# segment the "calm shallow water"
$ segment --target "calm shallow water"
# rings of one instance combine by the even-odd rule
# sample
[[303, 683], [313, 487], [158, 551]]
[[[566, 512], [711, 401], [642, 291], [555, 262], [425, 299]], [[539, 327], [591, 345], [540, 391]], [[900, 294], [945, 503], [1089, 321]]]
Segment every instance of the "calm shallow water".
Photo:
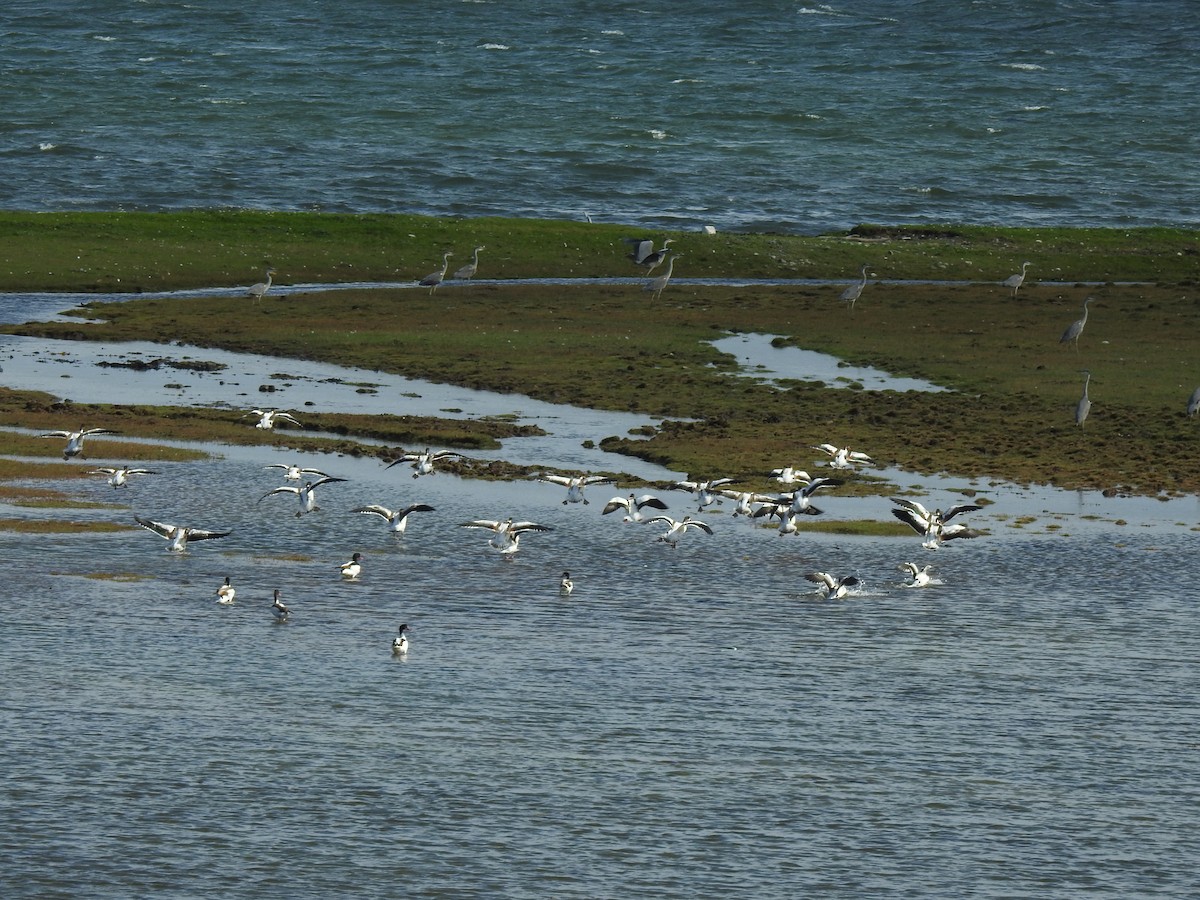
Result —
[[[1197, 499], [1117, 498], [883, 471], [941, 507], [969, 488], [993, 502], [968, 520], [989, 535], [924, 552], [917, 538], [782, 537], [715, 509], [705, 514], [714, 535], [689, 534], [675, 551], [654, 540], [661, 526], [625, 524], [599, 510], [623, 485], [589, 488], [590, 505], [563, 506], [561, 488], [537, 483], [472, 483], [441, 475], [417, 480], [373, 460], [222, 446], [212, 461], [167, 465], [118, 492], [97, 477], [80, 488], [105, 508], [69, 511], [0, 506], [0, 517], [115, 521], [132, 527], [116, 534], [6, 534], [9, 588], [0, 610], [0, 818], [5, 824], [4, 896], [396, 896], [712, 896], [1177, 897], [1196, 893], [1198, 797], [1196, 562]], [[376, 396], [327, 379], [363, 376], [330, 367], [161, 345], [102, 346], [10, 339], [4, 343], [5, 382], [90, 398], [204, 403], [303, 398], [318, 407], [461, 403], [469, 415], [493, 405], [551, 426], [549, 438], [508, 442], [502, 455], [562, 465], [579, 458], [581, 440], [616, 432], [623, 418], [565, 408], [525, 408], [526, 398], [458, 392], [419, 398], [382, 375], [361, 378], [388, 386]], [[260, 498], [280, 481], [265, 464], [302, 460], [349, 481], [320, 488], [321, 511], [298, 519], [287, 497]], [[551, 525], [506, 561], [461, 521], [512, 516]], [[157, 536], [132, 526], [132, 515], [234, 532], [175, 557]], [[228, 362], [223, 375], [96, 368], [96, 360], [187, 356]], [[352, 507], [429, 502], [400, 539]], [[803, 575], [817, 569], [859, 576], [863, 588], [842, 602], [821, 601]], [[821, 501], [829, 518], [886, 518], [888, 501], [831, 494]], [[909, 590], [896, 566], [932, 562], [939, 585]], [[367, 558], [361, 583], [343, 583], [335, 567], [357, 549]], [[401, 620], [414, 628], [408, 657], [392, 658], [389, 642]], [[274, 624], [268, 608], [276, 587], [295, 612], [287, 626]], [[256, 385], [281, 369], [293, 376], [276, 395], [257, 395]], [[234, 607], [215, 604], [215, 589], [228, 574], [240, 593]], [[689, 494], [664, 492], [672, 515], [697, 514]], [[570, 600], [556, 593], [563, 568], [577, 583]], [[792, 462], [818, 471], [817, 452], [800, 449]]]
[[[297, 520], [286, 498], [257, 499], [277, 483], [271, 451], [229, 447], [227, 459], [164, 466], [119, 494], [97, 477], [84, 492], [121, 506], [71, 515], [126, 522], [135, 514], [235, 531], [175, 557], [155, 534], [7, 536], [12, 567], [0, 624], [0, 716], [6, 895], [394, 896], [397, 890], [433, 896], [864, 896], [1183, 896], [1196, 891], [1197, 652], [1194, 534], [1181, 527], [1110, 529], [1080, 537], [1010, 528], [988, 512], [970, 519], [993, 534], [929, 554], [912, 538], [783, 537], [712, 512], [713, 536], [690, 534], [675, 551], [653, 541], [660, 526], [624, 524], [598, 510], [615, 489], [591, 488], [592, 505], [563, 507], [561, 489], [543, 484], [473, 484], [442, 475], [418, 480], [369, 460], [320, 458], [323, 469], [351, 480], [322, 488], [322, 510]], [[511, 514], [552, 525], [507, 562], [486, 547], [486, 534], [456, 523]], [[433, 504], [396, 540], [374, 519], [348, 512], [362, 502]], [[837, 603], [819, 600], [801, 576], [813, 568], [860, 575], [862, 593]], [[894, 566], [908, 559], [936, 563], [942, 586], [906, 590]], [[367, 557], [361, 583], [342, 583], [335, 567], [357, 549]], [[394, 660], [387, 645], [400, 620], [414, 627], [408, 658]], [[289, 625], [274, 625], [268, 607], [276, 587], [295, 611]], [[213, 592], [227, 573], [240, 592], [234, 607], [218, 606]], [[556, 595], [562, 568], [577, 582], [570, 600]], [[668, 492], [674, 516], [691, 509], [690, 495]], [[134, 572], [137, 581], [88, 578]]]

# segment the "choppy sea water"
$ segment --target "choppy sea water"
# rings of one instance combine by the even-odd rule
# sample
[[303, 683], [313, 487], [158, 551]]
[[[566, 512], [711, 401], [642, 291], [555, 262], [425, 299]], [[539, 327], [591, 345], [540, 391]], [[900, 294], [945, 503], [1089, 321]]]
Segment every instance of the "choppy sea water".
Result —
[[677, 8], [622, 2], [544, 4], [482, 0], [420, 5], [354, 0], [333, 7], [315, 0], [193, 3], [164, 0], [89, 1], [62, 6], [15, 2], [0, 8], [0, 87], [6, 102], [0, 129], [0, 208], [63, 209], [234, 207], [585, 218], [663, 226], [804, 232], [843, 228], [858, 222], [950, 222], [1121, 226], [1200, 223], [1196, 122], [1200, 107], [1200, 23], [1190, 0], [1008, 0], [805, 3], [693, 3]]

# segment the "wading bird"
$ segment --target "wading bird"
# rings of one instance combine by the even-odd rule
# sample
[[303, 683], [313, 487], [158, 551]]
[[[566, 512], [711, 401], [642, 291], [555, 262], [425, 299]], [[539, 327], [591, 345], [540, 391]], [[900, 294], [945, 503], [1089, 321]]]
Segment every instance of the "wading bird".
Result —
[[522, 535], [528, 532], [544, 532], [553, 530], [548, 526], [528, 521], [514, 521], [510, 516], [506, 521], [492, 520], [476, 520], [460, 523], [460, 527], [481, 528], [489, 529], [494, 533], [488, 544], [506, 556], [514, 554], [520, 549], [519, 542]]
[[480, 252], [485, 249], [485, 246], [478, 246], [474, 248], [471, 262], [461, 267], [453, 273], [453, 278], [457, 280], [470, 280], [476, 275], [478, 268], [478, 256]]
[[167, 548], [169, 552], [185, 552], [189, 542], [217, 539], [230, 535], [233, 531], [215, 531], [162, 523], [135, 515], [134, 520], [141, 526], [157, 534], [169, 542]]
[[863, 452], [851, 450], [847, 447], [839, 448], [829, 443], [824, 443], [820, 445], [814, 445], [811, 449], [818, 449], [830, 456], [829, 467], [837, 469], [850, 469], [854, 463], [864, 463], [873, 464], [873, 459]]
[[611, 498], [602, 510], [602, 515], [606, 515], [620, 509], [625, 510], [624, 522], [643, 522], [644, 518], [641, 513], [641, 509], [648, 507], [655, 509], [664, 510], [668, 508], [667, 504], [655, 496], [647, 494], [636, 496], [632, 492], [627, 498], [617, 497]]
[[231, 584], [230, 576], [226, 576], [223, 583], [216, 591], [217, 602], [221, 604], [228, 605], [234, 602], [236, 595], [236, 590]]
[[1085, 422], [1088, 417], [1092, 405], [1088, 394], [1088, 390], [1091, 374], [1089, 370], [1082, 370], [1082, 374], [1085, 374], [1085, 380], [1081, 397], [1077, 404], [1075, 411], [1075, 421], [1078, 426], [1083, 428]]
[[388, 464], [387, 469], [404, 462], [411, 462], [414, 470], [413, 478], [435, 474], [435, 463], [445, 459], [463, 457], [461, 453], [455, 451], [443, 450], [432, 452], [428, 447], [422, 452], [406, 452], [398, 459]]
[[893, 498], [892, 502], [901, 508], [892, 510], [893, 516], [908, 525], [917, 533], [926, 539], [921, 545], [927, 549], [937, 550], [942, 542], [959, 538], [977, 538], [980, 534], [961, 524], [945, 525], [949, 520], [962, 513], [982, 509], [978, 504], [956, 504], [944, 511], [937, 509], [931, 512], [918, 502], [900, 498]]
[[358, 552], [354, 552], [349, 560], [337, 566], [343, 578], [347, 580], [357, 580], [362, 570], [362, 554]]
[[1200, 413], [1200, 387], [1197, 387], [1189, 399], [1187, 407], [1187, 414], [1190, 418], [1196, 416], [1199, 411]]
[[287, 422], [303, 428], [301, 423], [292, 416], [288, 410], [270, 410], [252, 409], [240, 418], [245, 418], [256, 416], [260, 419], [254, 427], [261, 430], [273, 430], [277, 422]]
[[274, 268], [268, 267], [265, 271], [265, 282], [256, 283], [248, 288], [246, 292], [246, 296], [252, 297], [256, 302], [261, 300], [271, 288], [273, 279], [273, 275], [277, 272]]
[[1086, 324], [1088, 316], [1088, 304], [1093, 301], [1094, 297], [1089, 297], [1084, 300], [1082, 317], [1071, 324], [1063, 333], [1060, 339], [1060, 344], [1073, 343], [1078, 351], [1078, 340]]
[[159, 474], [154, 470], [125, 466], [120, 468], [103, 467], [92, 470], [88, 474], [108, 476], [108, 484], [115, 488], [127, 487], [129, 477], [135, 475]]
[[858, 586], [860, 582], [858, 578], [853, 576], [836, 577], [826, 572], [813, 572], [805, 575], [806, 580], [820, 585], [818, 590], [826, 600], [836, 600], [845, 597], [849, 592], [851, 588]]
[[406, 530], [409, 515], [414, 512], [423, 511], [434, 511], [434, 507], [421, 503], [416, 503], [400, 509], [392, 510], [384, 506], [375, 504], [354, 508], [353, 512], [365, 514], [372, 514], [383, 518], [388, 524], [389, 531], [395, 534], [403, 534]]
[[642, 290], [645, 291], [653, 292], [653, 299], [656, 300], [660, 298], [661, 294], [669, 282], [672, 276], [674, 262], [683, 255], [681, 254], [674, 254], [668, 261], [668, 268], [664, 274], [653, 279], [643, 286]]
[[281, 600], [281, 592], [277, 588], [274, 592], [274, 597], [272, 607], [273, 614], [277, 623], [286, 623], [290, 614], [290, 609]]
[[113, 434], [117, 432], [102, 428], [90, 428], [77, 431], [56, 430], [39, 435], [44, 438], [53, 437], [66, 438], [67, 442], [63, 451], [63, 459], [67, 460], [77, 456], [81, 456], [86, 437], [97, 434]]
[[443, 254], [443, 264], [440, 270], [431, 273], [420, 280], [419, 285], [430, 287], [430, 295], [443, 282], [448, 266], [449, 258], [453, 255], [450, 251]]
[[840, 296], [840, 300], [847, 303], [849, 310], [852, 311], [856, 302], [860, 297], [867, 284], [869, 265], [864, 263], [861, 268], [860, 281], [851, 285], [844, 290]]
[[710, 535], [714, 533], [712, 529], [705, 521], [693, 520], [690, 516], [686, 516], [681, 520], [676, 520], [668, 516], [661, 515], [648, 518], [647, 524], [661, 522], [668, 525], [668, 531], [657, 538], [655, 542], [663, 542], [668, 544], [672, 549], [676, 549], [678, 541], [684, 536], [689, 529], [699, 530]]
[[565, 476], [550, 474], [536, 474], [529, 477], [543, 482], [561, 485], [567, 487], [567, 495], [561, 504], [580, 503], [587, 505], [589, 502], [584, 495], [585, 488], [592, 484], [615, 484], [615, 479], [609, 477], [596, 475]]
[[259, 502], [274, 494], [289, 493], [296, 495], [299, 503], [299, 508], [295, 514], [298, 517], [321, 508], [316, 504], [315, 491], [317, 487], [328, 483], [343, 482], [348, 479], [327, 476], [313, 481], [306, 482], [303, 487], [283, 485], [267, 492], [260, 497]]
[[1012, 297], [1015, 298], [1018, 290], [1022, 285], [1025, 279], [1027, 268], [1032, 264], [1027, 261], [1022, 263], [1021, 271], [1010, 276], [1002, 282], [1003, 286], [1012, 288]]
[[409, 646], [409, 641], [407, 636], [410, 626], [406, 623], [399, 625], [397, 634], [393, 639], [391, 645], [393, 655], [403, 655], [407, 653]]

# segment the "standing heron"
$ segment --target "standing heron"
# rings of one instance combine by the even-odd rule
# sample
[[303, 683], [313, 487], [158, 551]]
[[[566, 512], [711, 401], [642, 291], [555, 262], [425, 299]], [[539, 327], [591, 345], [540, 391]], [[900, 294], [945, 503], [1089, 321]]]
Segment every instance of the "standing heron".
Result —
[[1018, 290], [1022, 285], [1025, 279], [1027, 268], [1032, 264], [1027, 261], [1022, 263], [1021, 272], [1010, 276], [1002, 282], [1003, 286], [1012, 288], [1012, 297], [1015, 298]]
[[863, 264], [861, 268], [860, 281], [850, 286], [844, 290], [840, 296], [840, 300], [847, 303], [849, 309], [852, 311], [855, 303], [862, 293], [867, 283], [869, 264]]
[[682, 255], [678, 254], [671, 256], [668, 262], [668, 268], [664, 274], [653, 279], [643, 286], [643, 291], [648, 291], [653, 292], [653, 300], [659, 299], [663, 291], [672, 277], [674, 261]]
[[1187, 415], [1190, 417], [1195, 417], [1200, 410], [1200, 386], [1193, 393], [1190, 398], [1187, 407]]
[[453, 278], [457, 280], [470, 280], [476, 275], [478, 268], [478, 256], [479, 252], [485, 249], [485, 246], [478, 246], [474, 248], [471, 262], [461, 267], [453, 273]]
[[419, 285], [429, 287], [430, 289], [430, 295], [443, 281], [447, 271], [449, 258], [453, 255], [450, 251], [443, 254], [443, 264], [440, 270], [431, 273], [420, 280]]
[[1086, 323], [1088, 315], [1088, 304], [1094, 300], [1094, 297], [1089, 297], [1084, 300], [1082, 317], [1074, 322], [1065, 330], [1060, 339], [1060, 344], [1073, 343], [1078, 351], [1078, 339]]
[[265, 282], [261, 282], [253, 285], [247, 289], [246, 296], [252, 297], [256, 302], [261, 300], [271, 288], [274, 274], [277, 272], [273, 267], [268, 267], [265, 271]]
[[1089, 414], [1091, 406], [1091, 402], [1088, 395], [1088, 388], [1091, 374], [1089, 370], [1081, 370], [1085, 375], [1085, 379], [1082, 395], [1076, 406], [1075, 415], [1075, 423], [1082, 428]]

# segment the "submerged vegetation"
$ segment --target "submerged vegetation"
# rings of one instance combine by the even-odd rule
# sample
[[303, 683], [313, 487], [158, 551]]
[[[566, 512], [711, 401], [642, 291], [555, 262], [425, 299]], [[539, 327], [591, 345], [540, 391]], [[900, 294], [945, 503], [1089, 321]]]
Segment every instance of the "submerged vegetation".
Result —
[[[658, 302], [632, 283], [548, 285], [448, 282], [435, 291], [385, 287], [290, 294], [284, 281], [410, 281], [436, 265], [441, 249], [486, 244], [479, 278], [639, 275], [621, 240], [631, 229], [581, 223], [213, 212], [180, 214], [32, 216], [38, 227], [5, 243], [10, 275], [24, 264], [22, 287], [50, 287], [51, 238], [75, 249], [89, 268], [54, 282], [53, 287], [159, 289], [239, 284], [265, 263], [278, 266], [277, 287], [258, 304], [239, 296], [143, 297], [118, 303], [92, 303], [72, 311], [81, 322], [30, 323], [5, 329], [14, 333], [111, 342], [168, 337], [185, 344], [323, 361], [583, 406], [641, 413], [649, 425], [638, 435], [595, 435], [600, 446], [699, 475], [734, 474], [753, 480], [777, 465], [816, 466], [811, 445], [827, 441], [867, 450], [878, 463], [907, 469], [1146, 494], [1200, 491], [1199, 422], [1185, 416], [1186, 399], [1200, 382], [1197, 234], [1189, 231], [861, 227], [851, 234], [819, 237], [676, 234], [681, 264]], [[331, 449], [328, 436], [347, 438], [337, 452], [380, 452], [353, 439], [484, 449], [523, 430], [505, 421], [420, 420], [404, 416], [401, 396], [394, 416], [303, 415], [305, 430], [257, 434], [233, 410], [71, 405], [69, 419], [134, 435], [243, 443], [267, 441], [305, 449]], [[736, 332], [779, 335], [781, 341], [949, 388], [937, 393], [837, 389], [810, 382], [770, 383], [736, 374], [737, 361], [708, 342]], [[64, 428], [62, 403], [0, 391], [0, 425]], [[837, 284], [714, 286], [687, 281], [694, 276], [839, 279]], [[852, 311], [836, 298], [864, 261], [876, 279], [925, 279], [926, 283], [871, 281]], [[1058, 342], [1089, 296], [1095, 297], [1078, 348]], [[1081, 429], [1073, 419], [1085, 367], [1092, 372], [1090, 417]], [[1029, 260], [1029, 277], [1016, 296], [999, 282]], [[865, 491], [888, 488], [860, 480]]]

